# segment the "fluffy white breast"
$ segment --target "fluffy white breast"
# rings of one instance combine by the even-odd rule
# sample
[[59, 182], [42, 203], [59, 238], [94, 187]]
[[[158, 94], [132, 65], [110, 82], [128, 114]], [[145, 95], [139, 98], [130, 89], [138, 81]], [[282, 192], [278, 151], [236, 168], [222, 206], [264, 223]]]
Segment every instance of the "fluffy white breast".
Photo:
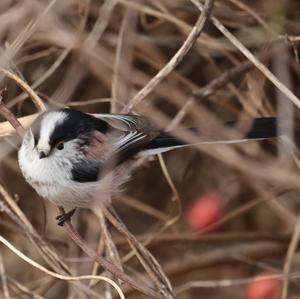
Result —
[[46, 197], [50, 199], [57, 196], [62, 190], [64, 183], [70, 181], [71, 173], [71, 165], [70, 161], [63, 159], [47, 158], [43, 159], [39, 159], [39, 155], [37, 150], [34, 146], [34, 141], [32, 133], [30, 129], [26, 134], [24, 138], [18, 154], [18, 158], [20, 167], [23, 174], [26, 180], [41, 196]]

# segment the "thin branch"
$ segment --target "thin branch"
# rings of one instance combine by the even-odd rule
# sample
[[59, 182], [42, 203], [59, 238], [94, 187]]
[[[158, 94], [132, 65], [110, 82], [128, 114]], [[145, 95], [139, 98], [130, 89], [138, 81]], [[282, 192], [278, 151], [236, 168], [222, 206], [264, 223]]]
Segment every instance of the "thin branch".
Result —
[[159, 83], [163, 81], [181, 62], [186, 55], [190, 50], [200, 35], [213, 8], [214, 0], [206, 0], [203, 11], [202, 12], [190, 33], [180, 48], [176, 53], [162, 69], [149, 81], [147, 85], [138, 92], [125, 107], [122, 111], [124, 113], [130, 112], [133, 108], [135, 106], [149, 95]]
[[11, 298], [10, 295], [7, 282], [7, 275], [6, 275], [4, 266], [3, 259], [1, 252], [0, 253], [0, 276], [2, 283], [5, 299], [9, 299]]
[[[171, 123], [168, 128], [168, 130], [171, 130], [177, 126], [183, 119], [188, 112], [190, 107], [195, 103], [203, 100], [207, 98], [237, 77], [242, 75], [252, 68], [255, 67], [251, 61], [247, 60], [246, 61], [230, 69], [226, 70], [219, 76], [211, 81], [205, 86], [201, 88], [192, 91], [192, 96], [187, 100], [179, 111], [173, 119]], [[269, 58], [273, 54], [279, 50], [278, 44], [276, 42], [268, 53], [264, 51], [257, 54], [257, 57], [262, 60]]]
[[0, 113], [3, 117], [9, 121], [9, 122], [13, 127], [16, 131], [18, 135], [23, 136], [25, 132], [24, 128], [18, 120], [12, 113], [4, 104], [2, 95], [0, 95]]
[[7, 276], [9, 282], [12, 286], [13, 287], [19, 292], [28, 296], [33, 299], [46, 299], [45, 297], [41, 296], [35, 292], [32, 291], [24, 285], [19, 282], [11, 277]]
[[93, 279], [102, 280], [111, 284], [119, 294], [120, 298], [125, 299], [124, 295], [120, 288], [115, 282], [108, 278], [104, 276], [83, 275], [81, 276], [67, 276], [59, 274], [50, 270], [49, 270], [38, 263], [31, 259], [20, 251], [14, 246], [4, 238], [0, 235], [0, 242], [8, 248], [20, 258], [34, 267], [47, 274], [51, 276], [62, 280], [73, 281], [84, 280], [88, 280]]
[[129, 196], [122, 194], [122, 196], [116, 196], [116, 198], [115, 199], [119, 201], [119, 203], [126, 205], [138, 211], [155, 218], [162, 221], [167, 221], [171, 218], [170, 217], [169, 215], [139, 200]]
[[102, 257], [98, 255], [95, 251], [88, 247], [85, 242], [74, 228], [71, 223], [67, 221], [64, 225], [64, 227], [69, 236], [89, 257], [96, 261], [106, 270], [113, 274], [117, 277], [123, 281], [127, 283], [137, 290], [144, 294], [149, 296], [152, 298], [160, 299], [164, 299], [165, 297], [151, 289], [138, 283], [126, 274], [113, 264], [109, 262]]
[[[105, 254], [106, 258], [117, 266], [120, 270], [124, 271], [123, 267], [122, 262], [115, 244], [113, 241], [111, 234], [107, 225], [107, 223], [104, 215], [101, 209], [99, 208], [95, 208], [94, 213], [98, 219], [100, 224], [101, 230], [101, 237], [105, 246]], [[95, 269], [97, 268], [92, 267]]]
[[[11, 125], [13, 124], [9, 121], [4, 121], [6, 122], [0, 122], [0, 138], [5, 137], [12, 135], [16, 133], [16, 128]], [[27, 116], [16, 119], [18, 120], [14, 122], [17, 127], [19, 125], [16, 123], [20, 123], [23, 128], [28, 128], [34, 120], [39, 114], [37, 113], [38, 114], [34, 114]], [[9, 116], [6, 112], [7, 107], [5, 106], [4, 105], [2, 101], [0, 103], [0, 114], [6, 118], [4, 119], [7, 119], [6, 115]], [[21, 130], [20, 132], [17, 132], [17, 134], [21, 136], [22, 134]]]
[[127, 102], [129, 85], [128, 81], [133, 61], [133, 54], [134, 46], [132, 42], [133, 38], [133, 32], [130, 32], [135, 29], [136, 21], [136, 17], [137, 13], [129, 8], [126, 8], [124, 14], [119, 33], [117, 42], [115, 59], [113, 71], [112, 84], [111, 92], [112, 94], [111, 108], [110, 112], [115, 113], [119, 112], [121, 105], [116, 105], [120, 102], [123, 104]]
[[46, 111], [47, 108], [46, 107], [42, 100], [33, 90], [29, 85], [15, 74], [3, 68], [0, 68], [1, 73], [2, 72], [9, 78], [16, 82], [16, 83], [23, 91], [27, 93], [32, 100], [35, 105], [39, 111]]
[[[176, 294], [183, 292], [192, 288], [223, 288], [228, 287], [245, 285], [250, 283], [253, 282], [253, 276], [248, 278], [228, 279], [214, 280], [192, 281], [190, 281], [181, 285], [176, 288]], [[281, 274], [272, 274], [274, 275], [269, 275], [258, 277], [255, 278], [255, 281], [263, 281], [273, 279], [282, 279], [285, 277]], [[290, 278], [295, 279], [299, 279], [300, 275], [300, 273], [299, 272], [295, 272], [290, 274]]]
[[114, 210], [110, 207], [107, 208], [103, 206], [102, 208], [106, 217], [119, 232], [124, 235], [145, 269], [156, 284], [159, 288], [160, 292], [164, 294], [164, 298], [174, 298], [174, 297], [171, 285], [168, 279], [164, 273], [159, 263], [155, 259], [152, 255], [127, 229], [125, 225], [121, 220], [116, 214]]
[[[218, 19], [212, 16], [210, 19], [214, 25], [232, 44], [260, 70], [279, 90], [291, 101], [300, 109], [300, 99], [289, 89], [262, 63], [229, 31]], [[199, 1], [195, 0], [190, 0], [200, 11], [204, 12], [207, 9]]]
[[[270, 241], [274, 241], [272, 242], [287, 244], [291, 238], [291, 234], [287, 233], [279, 233], [275, 235], [272, 233], [251, 232], [233, 233], [213, 233], [200, 235], [195, 233], [195, 234], [185, 231], [181, 231], [180, 233], [176, 233], [172, 234], [168, 233], [157, 236], [146, 246], [151, 249], [160, 248], [163, 246], [170, 246], [184, 243], [185, 245], [191, 243], [195, 244], [199, 243], [214, 244], [223, 244], [237, 242], [247, 242]], [[149, 239], [149, 234], [138, 235], [137, 237], [138, 241], [143, 243]], [[118, 246], [124, 246], [127, 242], [124, 240], [120, 240], [116, 242]]]

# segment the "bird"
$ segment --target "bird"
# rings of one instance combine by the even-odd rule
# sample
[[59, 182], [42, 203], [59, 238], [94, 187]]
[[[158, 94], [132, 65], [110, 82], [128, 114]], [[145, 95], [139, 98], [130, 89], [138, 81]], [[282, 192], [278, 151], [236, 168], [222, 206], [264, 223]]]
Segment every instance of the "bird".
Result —
[[[130, 178], [130, 170], [136, 158], [139, 157], [152, 155], [189, 145], [176, 137], [170, 132], [163, 131], [144, 116], [119, 114], [96, 114], [86, 113], [70, 108], [45, 111], [38, 116], [31, 126], [27, 129], [18, 152], [18, 160], [21, 171], [26, 180], [36, 191], [42, 197], [57, 205], [70, 210], [56, 217], [59, 225], [64, 225], [65, 221], [70, 220], [77, 208], [91, 208], [99, 203], [104, 204], [110, 204], [110, 195], [120, 191], [122, 187]], [[244, 137], [245, 140], [277, 137], [277, 117], [254, 118]], [[198, 129], [188, 129], [193, 132], [198, 132]]]

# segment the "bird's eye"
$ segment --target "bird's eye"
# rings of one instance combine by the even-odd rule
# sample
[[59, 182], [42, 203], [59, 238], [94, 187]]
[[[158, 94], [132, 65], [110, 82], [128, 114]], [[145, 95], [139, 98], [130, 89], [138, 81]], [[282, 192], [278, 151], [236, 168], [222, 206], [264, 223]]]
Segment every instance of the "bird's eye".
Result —
[[63, 150], [64, 148], [64, 143], [63, 142], [59, 142], [56, 146], [57, 149], [59, 150]]

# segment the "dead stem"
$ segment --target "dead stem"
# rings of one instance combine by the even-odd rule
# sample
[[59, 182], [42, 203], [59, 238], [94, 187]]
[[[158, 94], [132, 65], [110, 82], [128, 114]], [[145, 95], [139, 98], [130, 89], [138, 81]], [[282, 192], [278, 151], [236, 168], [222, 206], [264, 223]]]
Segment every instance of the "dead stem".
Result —
[[192, 47], [200, 35], [209, 16], [213, 8], [214, 0], [205, 0], [204, 8], [193, 28], [188, 36], [180, 48], [176, 53], [162, 69], [149, 81], [147, 85], [142, 88], [130, 101], [122, 111], [123, 113], [127, 113], [131, 111], [135, 106], [149, 95], [157, 85], [167, 77], [180, 63]]
[[23, 136], [25, 132], [25, 131], [23, 127], [19, 121], [14, 116], [11, 112], [6, 106], [3, 101], [3, 98], [1, 94], [0, 97], [0, 113], [4, 118], [8, 120], [8, 121], [11, 125], [16, 131], [19, 136]]
[[[166, 297], [145, 286], [141, 285], [135, 281], [129, 276], [123, 272], [117, 267], [113, 264], [109, 262], [102, 257], [98, 255], [95, 251], [88, 247], [86, 243], [77, 232], [69, 221], [65, 221], [64, 227], [66, 231], [74, 242], [91, 258], [99, 263], [104, 269], [108, 271], [114, 275], [118, 278], [132, 286], [132, 287], [146, 295], [150, 296], [152, 298], [162, 299]], [[60, 210], [62, 213], [63, 211], [61, 208]]]

